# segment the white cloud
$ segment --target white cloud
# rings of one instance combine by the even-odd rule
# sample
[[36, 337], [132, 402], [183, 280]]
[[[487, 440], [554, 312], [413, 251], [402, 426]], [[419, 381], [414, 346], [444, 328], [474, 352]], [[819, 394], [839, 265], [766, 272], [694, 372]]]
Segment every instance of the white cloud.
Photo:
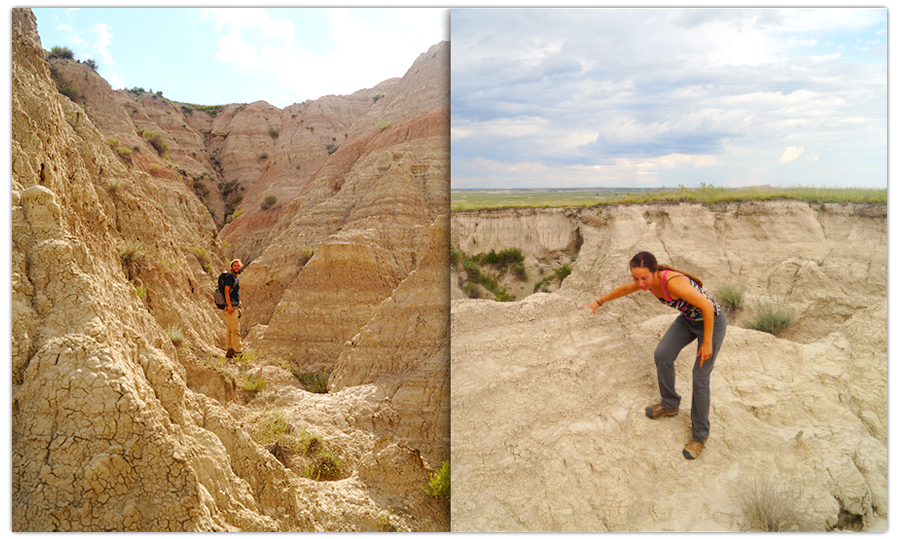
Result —
[[778, 163], [787, 163], [796, 160], [804, 151], [803, 147], [792, 146], [785, 149], [785, 151], [782, 156], [778, 159]]
[[103, 59], [106, 64], [113, 64], [110, 53], [107, 47], [111, 44], [112, 40], [111, 27], [101, 23], [100, 22], [88, 31], [98, 34], [98, 41], [92, 46], [92, 50], [96, 50]]
[[116, 73], [108, 71], [103, 73], [103, 78], [107, 80], [113, 89], [121, 89], [125, 88], [125, 82], [123, 77]]
[[[260, 69], [269, 71], [293, 91], [295, 100], [314, 99], [329, 94], [347, 94], [377, 84], [388, 78], [403, 76], [414, 60], [431, 46], [445, 38], [446, 11], [437, 9], [391, 9], [375, 11], [351, 9], [334, 9], [329, 11], [329, 39], [335, 48], [326, 54], [318, 56], [295, 41], [294, 25], [288, 20], [270, 18], [264, 9], [204, 9], [199, 13], [202, 18], [216, 20], [215, 29], [228, 32], [218, 40], [219, 50], [214, 58], [233, 65], [240, 70]], [[260, 41], [249, 41], [244, 30], [257, 29], [265, 38]]]

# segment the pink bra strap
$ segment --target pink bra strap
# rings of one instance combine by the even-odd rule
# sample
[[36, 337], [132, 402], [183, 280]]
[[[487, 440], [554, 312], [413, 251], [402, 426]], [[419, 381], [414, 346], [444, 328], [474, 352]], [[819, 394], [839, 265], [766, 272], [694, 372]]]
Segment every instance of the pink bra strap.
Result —
[[669, 302], [673, 301], [667, 290], [666, 281], [666, 277], [669, 270], [664, 270], [662, 277], [662, 283], [664, 292]]

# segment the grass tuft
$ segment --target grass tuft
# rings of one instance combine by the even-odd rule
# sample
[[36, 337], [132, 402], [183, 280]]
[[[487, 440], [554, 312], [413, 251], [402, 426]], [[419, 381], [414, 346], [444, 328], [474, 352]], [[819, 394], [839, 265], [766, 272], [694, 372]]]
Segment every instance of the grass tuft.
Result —
[[129, 240], [117, 247], [122, 260], [127, 262], [132, 261], [144, 256], [145, 254], [143, 243], [137, 240]]
[[714, 294], [720, 305], [730, 313], [733, 313], [737, 310], [743, 307], [743, 298], [744, 290], [742, 286], [736, 286], [729, 283], [719, 283], [715, 289]]
[[176, 347], [180, 347], [184, 345], [185, 341], [184, 335], [182, 329], [175, 325], [169, 325], [167, 329], [167, 334], [170, 340]]
[[777, 335], [782, 331], [793, 324], [795, 320], [795, 314], [793, 310], [778, 306], [774, 306], [770, 303], [757, 300], [757, 309], [755, 318], [748, 323], [745, 328], [769, 333], [773, 335]]
[[805, 527], [802, 514], [797, 507], [800, 497], [799, 489], [793, 486], [776, 484], [768, 479], [756, 475], [739, 486], [740, 506], [746, 519], [745, 526], [745, 531], [765, 532], [793, 532], [804, 531]]

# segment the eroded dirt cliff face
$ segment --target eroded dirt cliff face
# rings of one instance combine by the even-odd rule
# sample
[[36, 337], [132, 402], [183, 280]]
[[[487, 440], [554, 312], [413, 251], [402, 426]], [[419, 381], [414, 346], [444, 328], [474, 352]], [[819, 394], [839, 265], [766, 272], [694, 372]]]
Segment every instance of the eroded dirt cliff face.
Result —
[[[451, 237], [455, 246], [473, 252], [518, 247], [537, 259], [554, 260], [582, 238], [572, 272], [555, 293], [536, 293], [514, 303], [461, 299], [451, 302], [453, 530], [635, 531], [738, 531], [747, 523], [742, 511], [743, 491], [755, 477], [772, 480], [776, 487], [799, 494], [792, 504], [810, 530], [861, 529], [887, 516], [887, 237], [885, 205], [815, 205], [802, 202], [772, 201], [734, 204], [713, 211], [701, 204], [636, 205], [574, 211], [500, 211], [454, 214]], [[643, 409], [659, 401], [653, 351], [677, 313], [642, 291], [603, 305], [592, 317], [585, 305], [629, 280], [628, 260], [640, 250], [653, 252], [660, 262], [699, 276], [712, 294], [722, 282], [745, 287], [745, 307], [730, 316], [726, 337], [711, 377], [711, 435], [699, 460], [686, 461], [680, 452], [690, 437], [691, 374], [696, 348], [689, 344], [676, 362], [676, 386], [683, 399], [679, 416], [651, 422]], [[756, 315], [757, 299], [794, 310], [797, 322], [777, 337], [742, 327]], [[521, 243], [524, 228], [531, 228], [533, 243]]]
[[[426, 344], [421, 355], [411, 354], [409, 334], [356, 338], [357, 344], [376, 337], [378, 354], [355, 353], [353, 361], [366, 367], [347, 372], [329, 394], [313, 394], [290, 373], [293, 365], [271, 355], [237, 362], [223, 360], [224, 326], [213, 306], [211, 274], [226, 266], [230, 254], [217, 234], [217, 223], [198, 197], [199, 187], [186, 177], [216, 167], [208, 138], [244, 123], [275, 125], [285, 112], [259, 104], [226, 107], [214, 116], [200, 110], [176, 115], [172, 104], [146, 95], [141, 99], [114, 91], [86, 66], [46, 60], [30, 9], [12, 9], [12, 524], [15, 531], [376, 531], [392, 528], [437, 531], [449, 528], [447, 502], [436, 501], [423, 493], [430, 473], [448, 457], [447, 362], [434, 334], [441, 333], [433, 318], [443, 316], [433, 305], [437, 282], [430, 269], [446, 248], [446, 227], [435, 210], [416, 212], [417, 221], [398, 239], [386, 223], [360, 234], [381, 235], [373, 243], [385, 250], [401, 240], [417, 246], [417, 259], [390, 271], [393, 288], [385, 287], [360, 316], [355, 331], [392, 325], [397, 312], [414, 312], [429, 320], [419, 327]], [[344, 466], [327, 481], [317, 481], [306, 467], [315, 455], [337, 455]], [[134, 124], [162, 134], [170, 152], [162, 154], [133, 129]], [[53, 69], [75, 84], [82, 81], [74, 102], [58, 91]], [[392, 371], [388, 347], [404, 350], [410, 367], [401, 374]], [[227, 136], [220, 143], [220, 156], [235, 155], [234, 173], [254, 175], [252, 163], [238, 166], [237, 149], [230, 153]], [[276, 144], [285, 131], [248, 136], [247, 144]], [[390, 215], [351, 206], [378, 224], [390, 221]], [[407, 136], [405, 149], [412, 171], [418, 146]], [[319, 238], [328, 247], [332, 234], [354, 235], [337, 226]], [[439, 169], [447, 158], [424, 146]], [[417, 200], [430, 190], [419, 187], [408, 197]], [[390, 143], [373, 143], [376, 148], [397, 148]], [[392, 307], [376, 308], [387, 297]], [[242, 299], [254, 305], [252, 291]]]

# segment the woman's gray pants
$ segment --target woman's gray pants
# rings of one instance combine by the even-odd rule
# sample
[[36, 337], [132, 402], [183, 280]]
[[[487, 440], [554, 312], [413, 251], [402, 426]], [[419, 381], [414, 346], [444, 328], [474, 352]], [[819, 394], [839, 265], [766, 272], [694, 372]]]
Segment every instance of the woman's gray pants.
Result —
[[[681, 350], [696, 339], [698, 352], [703, 342], [704, 330], [703, 321], [690, 321], [680, 314], [667, 331], [657, 346], [655, 353], [658, 382], [662, 399], [661, 404], [665, 409], [677, 409], [682, 398], [675, 390], [675, 372], [674, 363]], [[721, 313], [715, 317], [713, 333], [712, 356], [700, 367], [700, 356], [696, 357], [693, 369], [693, 387], [691, 411], [692, 427], [692, 438], [698, 442], [705, 442], [709, 434], [709, 417], [710, 399], [709, 380], [716, 358], [725, 336], [727, 324], [725, 314]]]

